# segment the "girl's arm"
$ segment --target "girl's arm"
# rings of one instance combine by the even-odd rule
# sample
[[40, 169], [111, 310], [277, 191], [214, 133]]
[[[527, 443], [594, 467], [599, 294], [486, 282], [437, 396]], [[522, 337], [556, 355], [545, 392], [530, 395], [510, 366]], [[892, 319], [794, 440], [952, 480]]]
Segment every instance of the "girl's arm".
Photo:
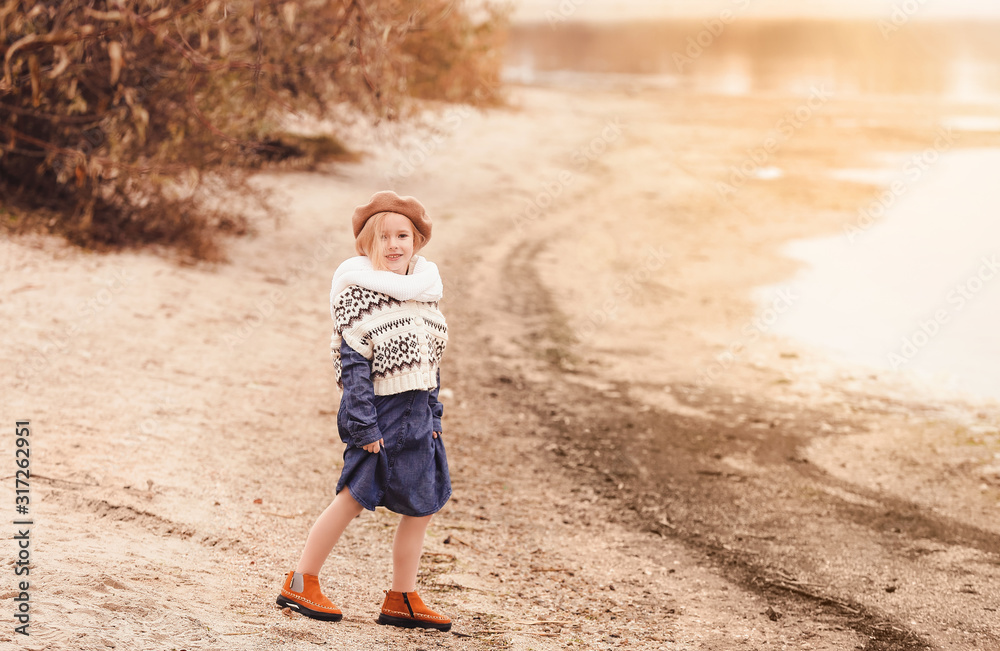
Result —
[[436, 438], [438, 434], [443, 433], [441, 420], [443, 413], [443, 404], [438, 400], [438, 396], [440, 388], [440, 367], [437, 368], [437, 385], [433, 390], [429, 392], [429, 403], [433, 417], [433, 427], [434, 437]]
[[354, 446], [363, 448], [381, 440], [382, 436], [377, 424], [374, 402], [374, 389], [371, 377], [371, 361], [342, 341], [340, 346], [341, 372], [343, 387], [343, 394], [341, 398], [342, 407], [346, 410], [347, 420], [346, 426], [351, 442]]

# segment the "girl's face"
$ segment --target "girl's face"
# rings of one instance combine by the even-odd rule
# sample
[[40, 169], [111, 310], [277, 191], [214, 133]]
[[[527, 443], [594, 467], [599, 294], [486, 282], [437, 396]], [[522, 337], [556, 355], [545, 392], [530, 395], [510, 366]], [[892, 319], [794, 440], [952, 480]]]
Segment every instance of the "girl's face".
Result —
[[414, 239], [412, 222], [405, 216], [395, 213], [388, 213], [383, 224], [385, 230], [381, 233], [384, 256], [383, 261], [388, 270], [405, 275], [410, 261], [413, 255], [413, 247]]

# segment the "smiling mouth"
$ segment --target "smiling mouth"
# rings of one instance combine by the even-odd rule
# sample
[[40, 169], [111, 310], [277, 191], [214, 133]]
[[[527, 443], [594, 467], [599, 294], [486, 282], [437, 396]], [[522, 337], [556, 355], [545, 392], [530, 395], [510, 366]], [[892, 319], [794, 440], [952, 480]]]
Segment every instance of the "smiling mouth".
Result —
[[401, 256], [401, 254], [391, 254], [387, 255], [387, 257], [392, 260], [396, 260], [400, 258]]

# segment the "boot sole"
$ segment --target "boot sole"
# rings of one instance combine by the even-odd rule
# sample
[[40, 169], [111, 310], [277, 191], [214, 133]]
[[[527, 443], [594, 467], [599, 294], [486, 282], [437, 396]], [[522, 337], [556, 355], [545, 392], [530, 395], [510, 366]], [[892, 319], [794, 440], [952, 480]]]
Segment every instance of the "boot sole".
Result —
[[279, 594], [276, 600], [277, 605], [283, 608], [286, 607], [303, 615], [318, 620], [336, 622], [341, 620], [343, 616], [341, 613], [329, 613], [310, 609]]
[[444, 631], [449, 631], [451, 627], [451, 622], [443, 624], [413, 619], [396, 617], [384, 614], [380, 614], [377, 623], [384, 625], [389, 625], [406, 628], [429, 628]]

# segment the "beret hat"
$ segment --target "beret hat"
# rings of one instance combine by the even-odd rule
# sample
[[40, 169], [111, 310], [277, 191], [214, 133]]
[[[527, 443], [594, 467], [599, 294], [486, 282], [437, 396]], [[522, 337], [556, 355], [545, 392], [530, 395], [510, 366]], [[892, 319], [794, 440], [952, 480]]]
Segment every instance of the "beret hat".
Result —
[[411, 196], [400, 197], [394, 191], [380, 191], [373, 195], [368, 203], [355, 208], [352, 221], [354, 236], [358, 236], [369, 218], [376, 214], [383, 212], [391, 212], [403, 215], [410, 219], [416, 229], [429, 241], [432, 229], [432, 221], [427, 215], [424, 207], [418, 200]]

